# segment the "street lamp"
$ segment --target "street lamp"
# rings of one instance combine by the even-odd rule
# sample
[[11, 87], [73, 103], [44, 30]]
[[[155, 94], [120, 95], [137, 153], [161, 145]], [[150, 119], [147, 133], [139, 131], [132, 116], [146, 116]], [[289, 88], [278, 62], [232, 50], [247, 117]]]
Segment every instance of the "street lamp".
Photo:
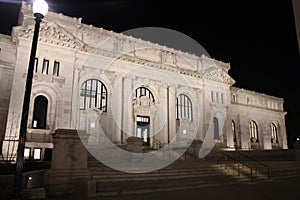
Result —
[[17, 152], [17, 156], [15, 172], [14, 177], [13, 193], [12, 195], [13, 199], [20, 199], [21, 197], [22, 180], [22, 176], [24, 161], [24, 153], [26, 136], [27, 128], [28, 114], [30, 101], [32, 82], [34, 68], [38, 39], [40, 24], [43, 18], [48, 11], [48, 4], [43, 0], [34, 0], [32, 8], [35, 18], [35, 25], [32, 42], [31, 51], [28, 69], [27, 74], [25, 90], [23, 104], [21, 122], [20, 127], [19, 140]]

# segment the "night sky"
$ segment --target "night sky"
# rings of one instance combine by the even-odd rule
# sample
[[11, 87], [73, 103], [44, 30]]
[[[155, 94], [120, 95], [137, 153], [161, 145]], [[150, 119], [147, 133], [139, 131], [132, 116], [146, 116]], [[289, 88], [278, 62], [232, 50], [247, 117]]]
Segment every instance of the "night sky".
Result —
[[[92, 25], [117, 32], [122, 32], [130, 29], [142, 27], [161, 27], [176, 30], [192, 38], [204, 47], [211, 57], [231, 64], [230, 75], [236, 82], [234, 86], [284, 98], [284, 108], [287, 112], [286, 119], [287, 132], [290, 148], [296, 137], [300, 137], [300, 133], [297, 129], [297, 123], [300, 119], [300, 112], [296, 95], [299, 90], [296, 85], [300, 78], [297, 72], [300, 67], [300, 63], [293, 12], [292, 0], [281, 0], [277, 1], [267, 0], [247, 0], [243, 1], [229, 0], [203, 0], [197, 1], [187, 0], [183, 1], [151, 0], [53, 0], [46, 0], [51, 11], [58, 12], [74, 17], [82, 17], [84, 23]], [[17, 24], [17, 16], [21, 1], [15, 0], [0, 0], [0, 33], [9, 34], [12, 26]], [[195, 4], [200, 1], [200, 5]]]

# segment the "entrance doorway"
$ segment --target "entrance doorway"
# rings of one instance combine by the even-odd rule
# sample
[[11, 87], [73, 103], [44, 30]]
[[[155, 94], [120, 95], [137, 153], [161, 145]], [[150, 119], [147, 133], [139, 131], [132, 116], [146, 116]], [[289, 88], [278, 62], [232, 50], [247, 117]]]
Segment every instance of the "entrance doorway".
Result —
[[136, 120], [137, 122], [136, 137], [143, 138], [143, 146], [150, 146], [150, 117], [146, 116], [137, 116]]
[[32, 124], [32, 128], [42, 129], [46, 129], [46, 123], [47, 113], [48, 101], [46, 97], [41, 95], [35, 98], [34, 104], [33, 119]]

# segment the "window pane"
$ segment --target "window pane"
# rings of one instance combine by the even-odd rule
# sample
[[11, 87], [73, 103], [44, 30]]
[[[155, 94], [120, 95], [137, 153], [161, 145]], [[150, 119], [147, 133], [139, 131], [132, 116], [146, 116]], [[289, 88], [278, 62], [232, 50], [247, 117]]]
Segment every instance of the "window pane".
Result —
[[33, 158], [37, 160], [40, 160], [41, 158], [41, 149], [39, 148], [34, 148], [34, 152], [32, 153], [34, 153]]
[[28, 148], [25, 148], [24, 151], [24, 159], [29, 159], [30, 157], [30, 150], [32, 149]]
[[251, 121], [249, 125], [250, 137], [251, 142], [258, 142], [258, 132], [256, 123], [253, 121]]
[[101, 110], [106, 111], [107, 98], [106, 95], [107, 95], [106, 88], [104, 84], [98, 80], [94, 79], [89, 79], [82, 84], [80, 94], [80, 109], [97, 108]]
[[60, 63], [56, 61], [54, 62], [53, 75], [58, 76], [59, 76], [59, 71]]
[[34, 67], [34, 73], [37, 73], [38, 65], [38, 58], [35, 58]]
[[135, 92], [135, 96], [136, 98], [140, 97], [145, 96], [151, 99], [153, 103], [155, 101], [153, 95], [149, 89], [144, 87], [140, 87], [136, 89]]
[[49, 60], [44, 59], [43, 64], [42, 73], [44, 74], [48, 74]]
[[192, 105], [190, 100], [186, 95], [182, 94], [181, 94], [177, 97], [176, 104], [176, 119], [188, 119], [192, 121]]

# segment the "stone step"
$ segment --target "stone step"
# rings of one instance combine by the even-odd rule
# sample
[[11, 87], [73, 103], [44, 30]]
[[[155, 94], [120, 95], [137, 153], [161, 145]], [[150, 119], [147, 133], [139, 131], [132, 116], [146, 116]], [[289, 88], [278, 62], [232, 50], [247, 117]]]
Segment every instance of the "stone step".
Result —
[[97, 189], [97, 196], [112, 196], [128, 194], [137, 194], [154, 192], [169, 191], [191, 189], [202, 187], [215, 186], [227, 184], [233, 184], [250, 182], [250, 179], [246, 176], [239, 175], [241, 176], [223, 173], [224, 169], [215, 162], [197, 162], [191, 163], [177, 162], [165, 168], [154, 172], [134, 174], [135, 173], [126, 173], [110, 169], [105, 167], [103, 168], [99, 167], [89, 168], [92, 172], [92, 179], [96, 181]]
[[199, 172], [203, 172], [208, 173], [216, 170], [213, 168], [204, 168], [188, 169], [184, 168], [182, 169], [167, 169], [154, 171], [146, 173], [128, 173], [120, 171], [107, 170], [95, 169], [90, 169], [91, 172], [95, 174], [101, 174], [106, 175], [104, 174], [113, 175], [122, 175], [145, 176], [153, 174], [173, 174], [186, 173]]
[[227, 177], [222, 175], [214, 175], [216, 176], [197, 178], [184, 178], [180, 179], [180, 178], [172, 180], [167, 179], [155, 180], [128, 181], [120, 182], [107, 182], [97, 183], [97, 196], [111, 196], [120, 195], [135, 194], [168, 191], [192, 189], [203, 187], [216, 186], [227, 184], [233, 184], [231, 177]]
[[170, 179], [183, 178], [200, 177], [204, 177], [211, 176], [215, 175], [215, 173], [211, 173], [207, 174], [208, 173], [197, 172], [199, 173], [190, 173], [180, 174], [162, 175], [159, 174], [143, 176], [135, 175], [131, 175], [115, 176], [92, 175], [92, 179], [98, 179], [102, 182], [107, 182], [112, 180], [112, 179], [116, 181], [126, 181], [145, 180], [153, 180]]

